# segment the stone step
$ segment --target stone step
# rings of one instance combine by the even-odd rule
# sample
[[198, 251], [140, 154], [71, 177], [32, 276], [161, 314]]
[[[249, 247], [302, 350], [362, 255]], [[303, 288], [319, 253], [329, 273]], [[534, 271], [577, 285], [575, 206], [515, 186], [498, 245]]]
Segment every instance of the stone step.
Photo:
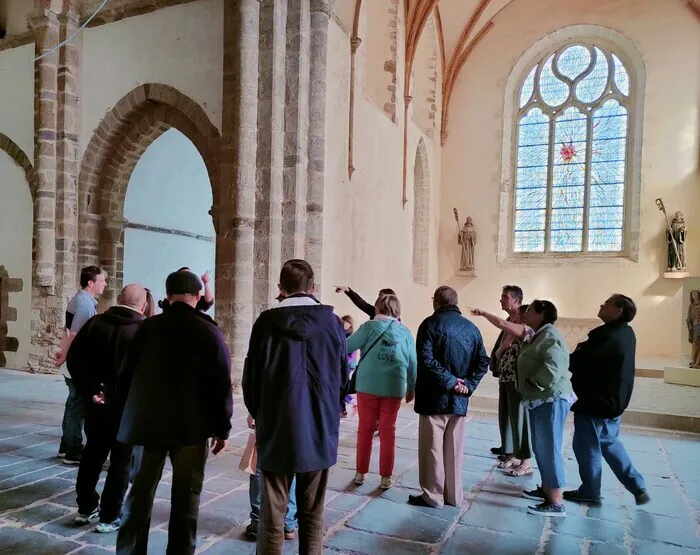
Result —
[[[688, 416], [630, 409], [624, 413], [623, 423], [624, 427], [644, 428], [694, 433], [700, 433], [700, 416]], [[498, 414], [498, 399], [493, 397], [476, 395], [470, 398], [469, 413], [473, 416], [492, 416]]]

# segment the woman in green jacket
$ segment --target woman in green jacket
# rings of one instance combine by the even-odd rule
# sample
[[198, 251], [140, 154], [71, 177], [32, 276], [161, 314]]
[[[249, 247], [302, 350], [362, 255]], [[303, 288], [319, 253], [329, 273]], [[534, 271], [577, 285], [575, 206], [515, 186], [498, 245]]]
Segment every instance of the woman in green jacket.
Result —
[[531, 491], [525, 491], [522, 496], [541, 502], [528, 508], [529, 513], [542, 516], [565, 517], [566, 513], [562, 500], [563, 489], [565, 482], [562, 451], [565, 420], [575, 399], [570, 379], [568, 346], [563, 336], [553, 325], [557, 318], [557, 310], [552, 302], [544, 300], [535, 300], [530, 304], [521, 324], [509, 322], [480, 310], [473, 311], [473, 315], [485, 317], [492, 324], [523, 342], [517, 363], [517, 385], [524, 405], [529, 411], [533, 449], [543, 485]]
[[359, 419], [357, 446], [355, 483], [361, 485], [364, 481], [364, 476], [369, 470], [373, 438], [378, 422], [380, 434], [380, 459], [381, 489], [391, 488], [395, 457], [395, 424], [403, 397], [408, 402], [413, 401], [417, 366], [415, 343], [410, 331], [399, 320], [401, 313], [400, 300], [394, 295], [379, 296], [375, 304], [376, 316], [361, 326], [347, 341], [348, 354], [361, 350], [361, 359], [356, 370], [356, 385]]

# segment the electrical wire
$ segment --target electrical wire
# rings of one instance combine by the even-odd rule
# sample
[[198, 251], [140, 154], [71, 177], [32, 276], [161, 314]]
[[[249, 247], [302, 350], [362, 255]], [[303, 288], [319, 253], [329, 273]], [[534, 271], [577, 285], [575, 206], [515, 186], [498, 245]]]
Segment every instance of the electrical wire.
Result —
[[107, 4], [108, 0], [103, 0], [102, 4], [98, 8], [72, 35], [48, 51], [33, 59], [35, 62], [51, 54], [75, 38], [94, 18], [101, 10]]

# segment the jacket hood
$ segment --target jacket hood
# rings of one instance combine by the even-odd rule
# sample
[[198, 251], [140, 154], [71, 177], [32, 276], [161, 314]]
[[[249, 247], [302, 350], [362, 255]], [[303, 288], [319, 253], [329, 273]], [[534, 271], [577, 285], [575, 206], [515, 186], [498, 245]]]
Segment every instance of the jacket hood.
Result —
[[340, 330], [339, 318], [335, 314], [332, 306], [317, 304], [311, 305], [280, 306], [266, 311], [265, 316], [282, 334], [296, 340], [305, 340], [316, 334], [327, 331], [329, 327]]
[[103, 319], [111, 325], [116, 326], [121, 326], [132, 325], [145, 319], [145, 316], [130, 308], [123, 306], [113, 306], [103, 313]]
[[381, 334], [386, 331], [381, 340], [391, 344], [396, 344], [404, 340], [408, 334], [410, 336], [410, 330], [398, 320], [387, 319], [383, 318], [376, 318], [369, 321], [365, 324], [376, 333]]

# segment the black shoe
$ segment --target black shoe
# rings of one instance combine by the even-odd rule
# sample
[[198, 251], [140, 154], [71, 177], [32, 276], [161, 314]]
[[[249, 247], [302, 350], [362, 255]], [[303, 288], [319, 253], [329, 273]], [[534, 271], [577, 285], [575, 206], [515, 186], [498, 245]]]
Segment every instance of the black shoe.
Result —
[[651, 499], [648, 493], [645, 489], [644, 489], [639, 492], [640, 493], [635, 494], [635, 500], [637, 505], [643, 505], [649, 503]]
[[504, 447], [492, 447], [490, 450], [491, 453], [495, 455], [501, 455], [505, 454], [503, 448]]
[[251, 522], [246, 528], [245, 533], [248, 538], [254, 540], [257, 538], [258, 530], [258, 525], [257, 521], [256, 523]]
[[546, 497], [545, 493], [541, 486], [537, 486], [536, 490], [523, 490], [522, 497], [536, 501], [545, 501]]
[[572, 490], [563, 492], [563, 498], [569, 501], [580, 503], [597, 505], [601, 504], [601, 498], [584, 495], [580, 490]]
[[435, 508], [426, 502], [422, 495], [409, 495], [408, 500], [408, 504], [410, 505], [422, 507]]
[[513, 457], [513, 455], [511, 454], [500, 454], [502, 455], [498, 455], [497, 460], [504, 462]]
[[79, 465], [82, 457], [83, 456], [79, 454], [75, 455], [70, 454], [66, 454], [66, 455], [63, 459], [63, 463], [69, 465]]

